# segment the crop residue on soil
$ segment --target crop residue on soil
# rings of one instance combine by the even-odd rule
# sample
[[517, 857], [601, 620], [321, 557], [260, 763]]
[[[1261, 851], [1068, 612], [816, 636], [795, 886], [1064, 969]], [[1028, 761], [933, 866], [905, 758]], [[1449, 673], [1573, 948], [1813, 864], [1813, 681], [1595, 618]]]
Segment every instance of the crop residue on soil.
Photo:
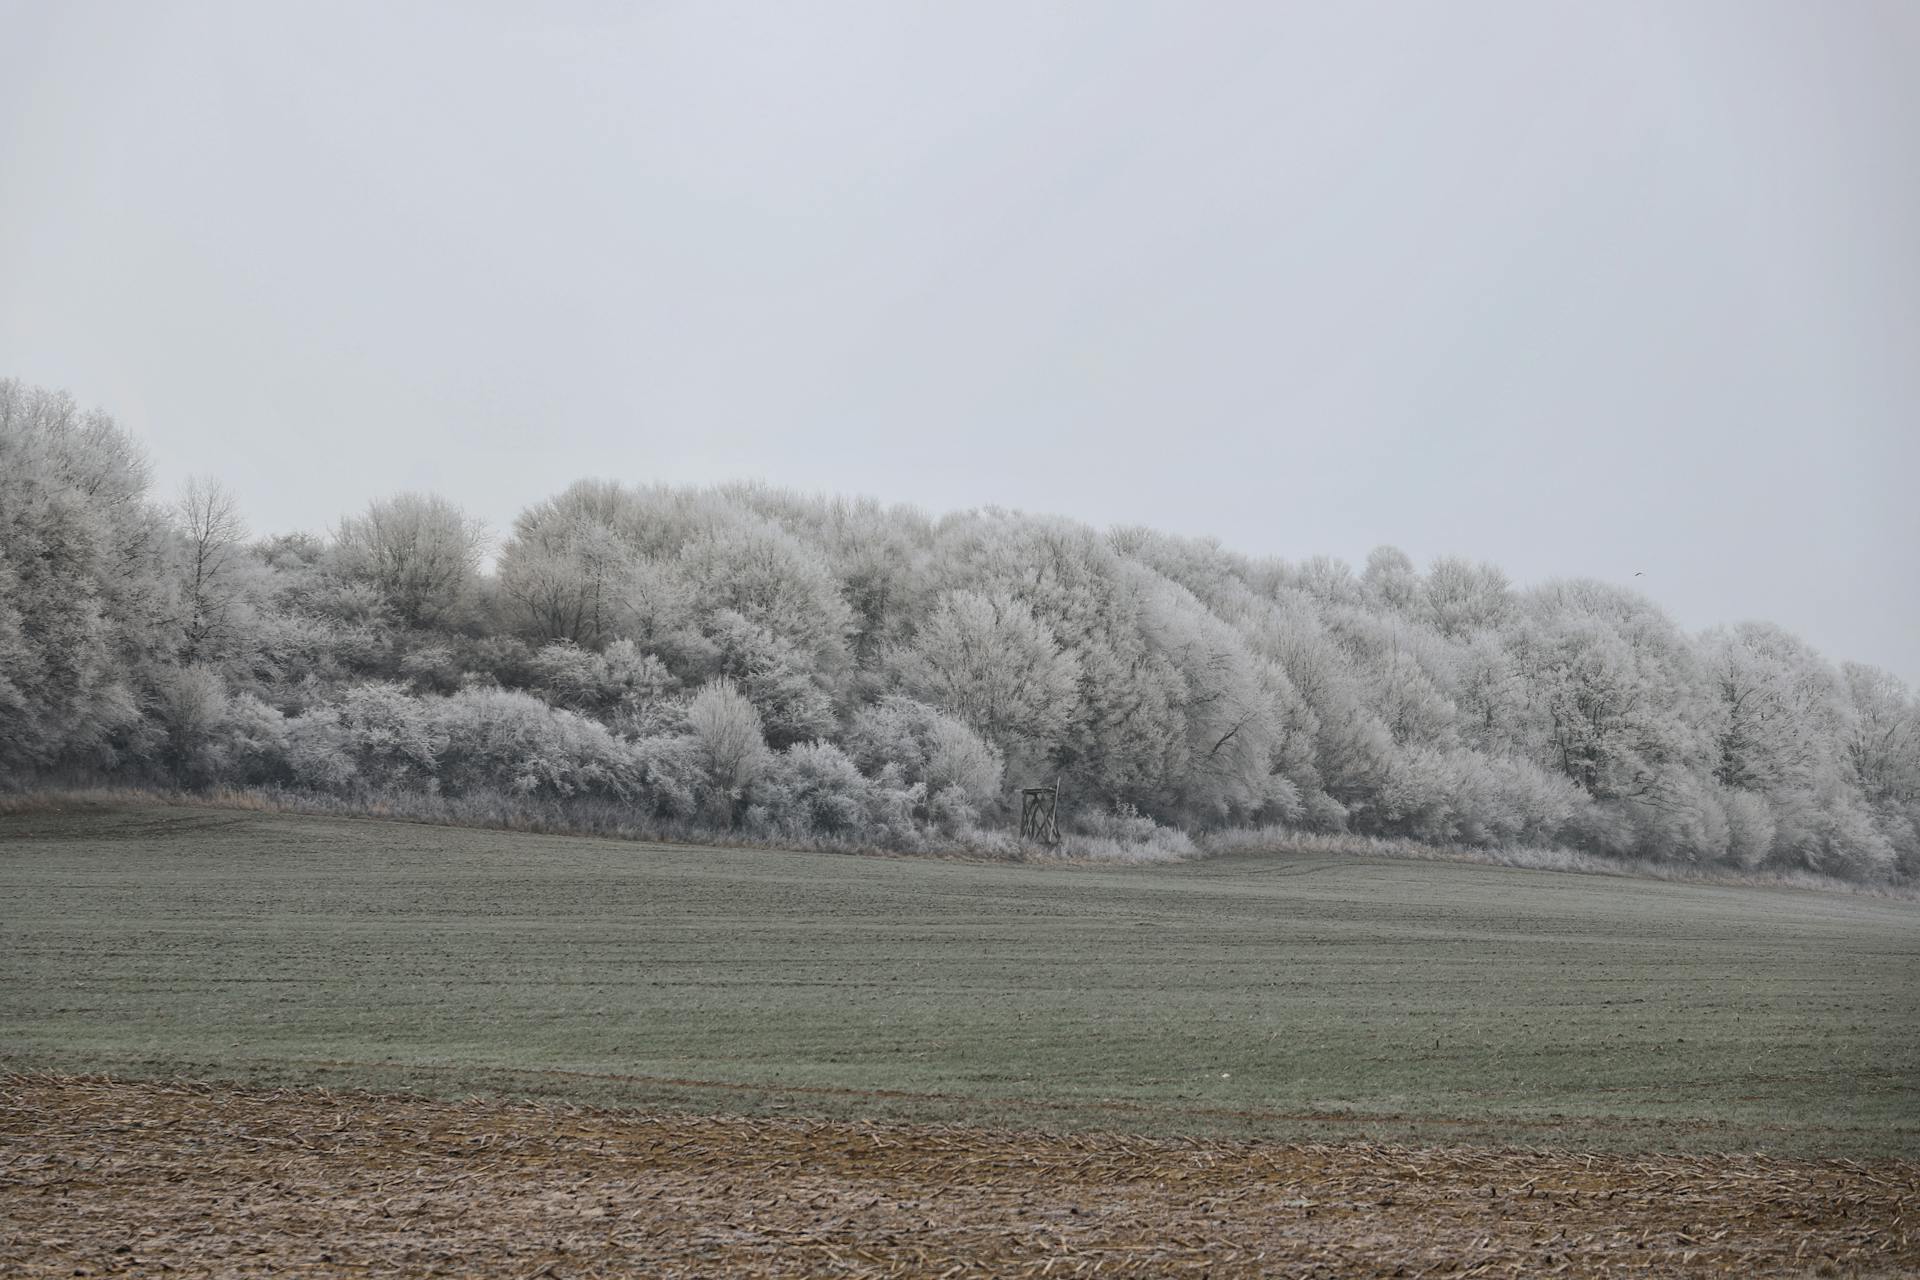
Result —
[[972, 1276], [1325, 1274], [1342, 1276], [1893, 1275], [1920, 1272], [1920, 1248], [1908, 1238], [1920, 1200], [1920, 1165], [1901, 1161], [1800, 1161], [1751, 1156], [1586, 1156], [1561, 1152], [1181, 1140], [601, 1111], [480, 1101], [452, 1104], [397, 1097], [31, 1076], [0, 1081], [0, 1273], [67, 1276], [159, 1273], [546, 1276]]

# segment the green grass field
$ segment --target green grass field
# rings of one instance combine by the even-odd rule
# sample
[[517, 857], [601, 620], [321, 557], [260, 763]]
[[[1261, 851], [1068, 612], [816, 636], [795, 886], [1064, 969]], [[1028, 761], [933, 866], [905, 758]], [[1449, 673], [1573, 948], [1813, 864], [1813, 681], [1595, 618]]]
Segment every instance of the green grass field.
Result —
[[378, 822], [150, 806], [0, 816], [0, 1067], [574, 1097], [586, 1102], [961, 1120], [1037, 1127], [1514, 1142], [1630, 1149], [1732, 1149], [1853, 1154], [1920, 1153], [1920, 904], [1850, 895], [1661, 883], [1442, 863], [1265, 856], [1130, 868], [1008, 864], [649, 845]]

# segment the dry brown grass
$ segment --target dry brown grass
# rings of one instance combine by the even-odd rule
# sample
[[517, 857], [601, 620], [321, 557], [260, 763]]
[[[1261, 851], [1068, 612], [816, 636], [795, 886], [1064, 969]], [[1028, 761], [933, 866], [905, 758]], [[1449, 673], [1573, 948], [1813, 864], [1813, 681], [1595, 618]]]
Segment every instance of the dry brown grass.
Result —
[[10, 1275], [223, 1274], [555, 1276], [862, 1276], [1261, 1275], [1390, 1277], [1908, 1275], [1920, 1268], [1908, 1218], [1920, 1207], [1920, 1166], [1907, 1162], [1794, 1161], [1753, 1156], [1595, 1156], [1543, 1151], [1207, 1141], [615, 1112], [477, 1101], [455, 1104], [356, 1093], [288, 1092], [29, 1075], [0, 1087], [0, 1270]]

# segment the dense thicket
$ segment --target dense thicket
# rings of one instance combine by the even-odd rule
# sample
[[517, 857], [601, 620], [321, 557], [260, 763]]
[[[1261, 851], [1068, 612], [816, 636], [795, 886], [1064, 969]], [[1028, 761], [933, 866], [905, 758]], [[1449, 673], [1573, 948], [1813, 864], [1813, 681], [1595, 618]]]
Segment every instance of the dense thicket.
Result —
[[403, 493], [344, 519], [330, 535], [282, 534], [253, 542], [218, 484], [195, 482], [171, 505], [150, 501], [142, 454], [110, 420], [57, 394], [0, 382], [0, 778], [84, 771], [185, 785], [274, 785], [362, 797], [399, 790], [599, 798], [645, 818], [786, 839], [833, 837], [908, 845], [1005, 828], [1015, 785], [1061, 779], [1072, 822], [1111, 835], [1263, 825], [1477, 844], [1559, 844], [1601, 854], [1883, 878], [1920, 872], [1920, 704], [1886, 671], [1829, 662], [1781, 628], [1754, 622], [1689, 636], [1641, 595], [1600, 581], [1559, 581], [1517, 591], [1495, 567], [1442, 558], [1421, 572], [1400, 551], [1380, 549], [1358, 574], [1339, 561], [1260, 559], [1138, 527], [1103, 533], [1064, 519], [987, 509], [946, 516], [744, 485], [695, 490], [584, 481], [525, 510], [486, 571], [487, 532], [443, 498]]

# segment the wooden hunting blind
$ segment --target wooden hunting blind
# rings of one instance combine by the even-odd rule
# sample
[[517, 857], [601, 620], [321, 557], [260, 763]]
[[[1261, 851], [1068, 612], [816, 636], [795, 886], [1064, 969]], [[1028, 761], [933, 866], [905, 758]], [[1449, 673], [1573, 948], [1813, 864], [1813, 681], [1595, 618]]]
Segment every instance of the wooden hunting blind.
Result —
[[1035, 786], [1022, 789], [1023, 804], [1020, 833], [1022, 839], [1033, 839], [1050, 846], [1059, 844], [1061, 839], [1057, 824], [1057, 806], [1058, 784], [1051, 786]]

